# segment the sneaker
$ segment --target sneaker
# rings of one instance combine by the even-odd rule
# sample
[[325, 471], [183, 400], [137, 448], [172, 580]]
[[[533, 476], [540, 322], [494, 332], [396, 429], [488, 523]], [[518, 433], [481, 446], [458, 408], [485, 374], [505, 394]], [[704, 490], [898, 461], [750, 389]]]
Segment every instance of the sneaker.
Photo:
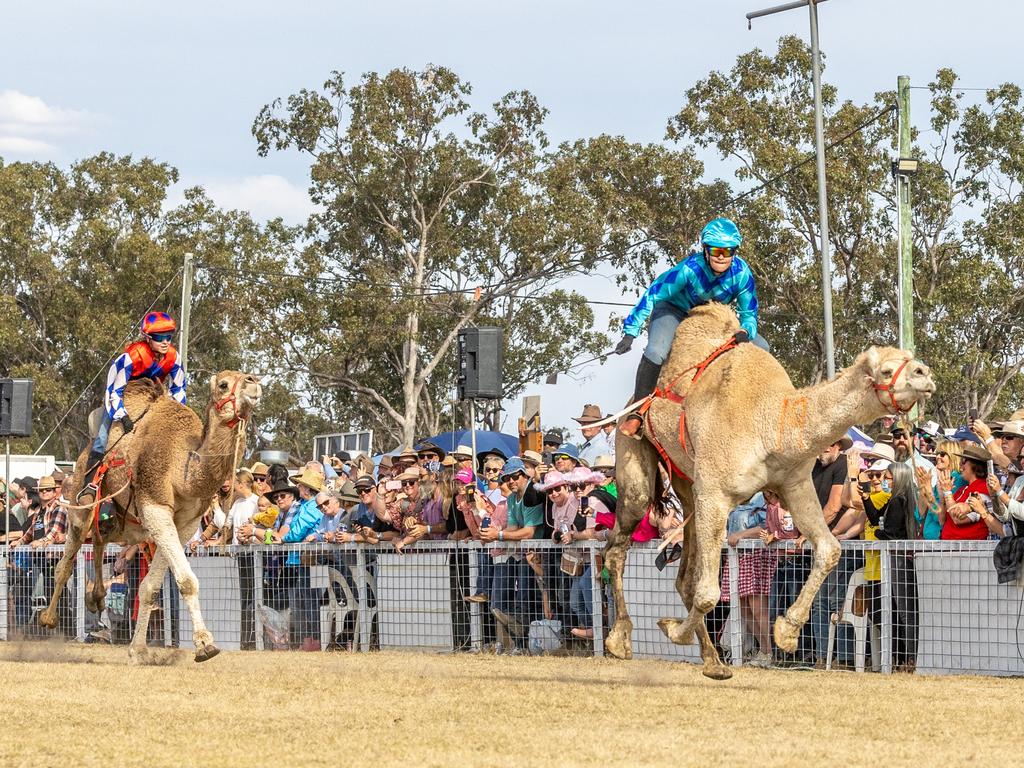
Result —
[[765, 652], [758, 652], [749, 663], [750, 666], [761, 668], [770, 668], [772, 665], [772, 654]]
[[508, 651], [506, 655], [511, 656], [521, 656], [526, 655], [526, 651], [518, 646], [514, 646]]
[[505, 651], [504, 646], [501, 642], [496, 642], [494, 645], [494, 655], [503, 655]]
[[480, 593], [478, 594], [470, 595], [465, 597], [464, 600], [471, 603], [485, 603], [489, 601], [488, 595], [484, 593]]

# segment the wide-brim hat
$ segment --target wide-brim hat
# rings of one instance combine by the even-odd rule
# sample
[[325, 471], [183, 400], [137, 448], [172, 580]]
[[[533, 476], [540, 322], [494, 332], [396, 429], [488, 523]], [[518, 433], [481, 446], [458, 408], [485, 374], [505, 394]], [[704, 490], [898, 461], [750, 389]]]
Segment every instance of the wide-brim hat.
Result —
[[421, 474], [416, 468], [411, 468], [401, 473], [397, 477], [393, 478], [401, 482], [410, 481], [417, 481], [421, 480]]
[[380, 468], [387, 469], [391, 469], [394, 465], [393, 457], [389, 455], [385, 455], [380, 458], [379, 464]]
[[418, 446], [417, 450], [418, 454], [429, 452], [437, 453], [439, 460], [446, 458], [446, 451], [436, 444], [429, 442], [424, 442]]
[[556, 432], [549, 432], [544, 434], [542, 440], [542, 444], [549, 444], [558, 446], [562, 444], [562, 437], [560, 433]]
[[895, 451], [892, 445], [884, 443], [876, 443], [872, 449], [864, 452], [863, 456], [868, 459], [882, 460], [888, 463], [895, 462]]
[[985, 463], [992, 460], [992, 456], [986, 449], [979, 445], [972, 443], [965, 444], [961, 444], [958, 450], [951, 451], [954, 455], [981, 463]]
[[833, 444], [839, 444], [841, 451], [847, 451], [852, 447], [853, 443], [852, 439], [848, 435], [844, 435], [838, 440]]
[[352, 484], [355, 489], [366, 489], [376, 487], [376, 480], [371, 474], [362, 474]]
[[294, 485], [283, 481], [276, 484], [263, 495], [267, 496], [272, 502], [274, 497], [277, 493], [286, 492], [293, 494], [297, 499], [298, 495], [298, 490]]
[[262, 462], [255, 462], [248, 470], [253, 476], [260, 475], [266, 476], [269, 470], [268, 465]]
[[392, 459], [398, 463], [405, 462], [417, 463], [419, 460], [419, 456], [417, 452], [411, 448], [407, 448]]
[[289, 479], [296, 485], [303, 485], [319, 493], [323, 490], [324, 476], [314, 470], [306, 469], [301, 474], [291, 475]]
[[535, 451], [531, 450], [527, 450], [522, 453], [523, 462], [534, 466], [538, 466], [544, 463], [542, 455]]
[[42, 478], [41, 478], [35, 486], [35, 491], [48, 490], [57, 490], [57, 484], [55, 480], [52, 476], [47, 476]]
[[450, 453], [440, 460], [443, 467], [449, 467], [453, 466], [457, 463], [455, 459]]
[[873, 472], [878, 472], [887, 470], [894, 462], [886, 459], [878, 459], [869, 465], [866, 471]]
[[994, 434], [999, 437], [1006, 436], [1020, 437], [1024, 439], [1024, 421], [1005, 421], [1001, 426]]
[[614, 471], [615, 467], [615, 458], [610, 455], [600, 455], [593, 461], [592, 468], [595, 470], [601, 471], [610, 470]]
[[594, 404], [586, 404], [580, 417], [574, 417], [573, 420], [582, 425], [586, 425], [594, 422], [603, 420], [604, 416], [600, 407]]
[[341, 498], [342, 501], [346, 501], [352, 503], [356, 503], [362, 501], [356, 485], [350, 481], [346, 481], [337, 492]]
[[457, 459], [462, 460], [473, 459], [473, 454], [472, 447], [461, 443], [456, 449], [451, 452], [451, 455]]

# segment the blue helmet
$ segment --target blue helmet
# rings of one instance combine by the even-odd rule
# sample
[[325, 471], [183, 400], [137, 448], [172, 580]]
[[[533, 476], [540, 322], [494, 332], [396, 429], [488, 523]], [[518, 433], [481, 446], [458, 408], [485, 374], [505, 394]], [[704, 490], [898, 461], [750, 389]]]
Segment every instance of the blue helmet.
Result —
[[736, 224], [728, 218], [716, 218], [709, 222], [704, 228], [701, 235], [701, 241], [703, 245], [710, 247], [738, 248], [742, 241], [742, 237]]

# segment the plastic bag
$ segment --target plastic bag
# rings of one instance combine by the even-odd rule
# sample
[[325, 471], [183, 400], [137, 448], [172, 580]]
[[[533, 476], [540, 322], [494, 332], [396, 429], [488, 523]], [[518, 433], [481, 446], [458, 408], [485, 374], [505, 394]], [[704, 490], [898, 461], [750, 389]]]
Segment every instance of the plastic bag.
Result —
[[259, 605], [258, 609], [263, 623], [266, 648], [277, 650], [288, 650], [290, 646], [289, 628], [290, 624], [290, 609], [279, 611], [264, 605]]

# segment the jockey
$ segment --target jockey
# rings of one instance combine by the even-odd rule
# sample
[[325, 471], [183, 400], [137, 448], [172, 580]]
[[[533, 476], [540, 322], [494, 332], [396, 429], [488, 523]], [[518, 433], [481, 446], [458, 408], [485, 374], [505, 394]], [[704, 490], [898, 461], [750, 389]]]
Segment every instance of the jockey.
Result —
[[103, 419], [91, 449], [87, 466], [90, 472], [101, 461], [105, 453], [110, 427], [115, 420], [120, 422], [125, 433], [131, 432], [134, 426], [124, 407], [123, 392], [128, 381], [143, 378], [149, 378], [162, 383], [169, 378], [170, 382], [170, 395], [181, 404], [186, 402], [186, 380], [176, 350], [170, 343], [176, 329], [176, 322], [165, 312], [150, 312], [143, 319], [141, 325], [142, 339], [127, 346], [124, 353], [115, 359], [109, 368], [105, 393]]
[[[633, 402], [643, 399], [654, 390], [662, 366], [670, 351], [678, 325], [693, 307], [714, 301], [726, 304], [735, 302], [742, 330], [736, 334], [737, 341], [750, 341], [766, 349], [768, 344], [758, 335], [758, 306], [754, 277], [749, 265], [735, 253], [743, 240], [736, 223], [726, 218], [716, 218], [705, 226], [701, 235], [701, 250], [695, 250], [673, 267], [656, 278], [624, 321], [623, 337], [614, 350], [618, 355], [627, 353], [649, 317], [651, 318], [647, 345], [637, 371]], [[639, 415], [634, 413], [622, 424], [621, 432], [633, 436], [642, 424]]]

